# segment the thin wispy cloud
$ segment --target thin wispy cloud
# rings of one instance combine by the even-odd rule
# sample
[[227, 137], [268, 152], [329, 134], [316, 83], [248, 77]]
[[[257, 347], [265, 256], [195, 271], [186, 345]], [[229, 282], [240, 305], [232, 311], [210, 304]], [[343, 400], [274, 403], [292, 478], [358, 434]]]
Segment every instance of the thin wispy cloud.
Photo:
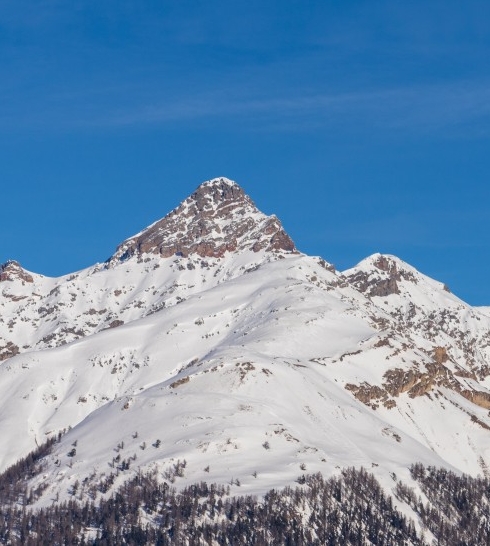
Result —
[[113, 85], [106, 88], [94, 87], [92, 92], [81, 93], [77, 90], [56, 91], [47, 97], [40, 98], [32, 112], [11, 110], [0, 115], [0, 129], [10, 129], [12, 125], [55, 130], [126, 127], [142, 125], [161, 126], [178, 123], [190, 123], [210, 120], [223, 124], [241, 121], [240, 129], [271, 130], [277, 127], [293, 130], [308, 130], [322, 126], [338, 126], [345, 132], [372, 130], [392, 132], [442, 132], [450, 136], [453, 130], [463, 129], [463, 134], [490, 134], [490, 82], [466, 82], [419, 85], [366, 90], [320, 93], [296, 92], [287, 96], [247, 95], [243, 89], [225, 88], [217, 92], [210, 92], [193, 95], [160, 97], [154, 90], [131, 83], [120, 87]]
[[475, 132], [490, 132], [490, 83], [463, 82], [455, 84], [422, 85], [376, 90], [276, 97], [233, 97], [233, 91], [203, 96], [152, 101], [148, 104], [133, 106], [105, 113], [98, 117], [84, 120], [83, 124], [103, 126], [123, 126], [143, 124], [159, 125], [181, 121], [203, 120], [210, 117], [225, 123], [227, 118], [245, 118], [254, 123], [262, 119], [266, 128], [273, 125], [278, 121], [287, 121], [291, 129], [309, 128], [311, 123], [317, 124], [320, 120], [326, 123], [340, 124], [351, 129], [361, 129], [365, 126], [388, 130], [409, 130], [438, 131], [473, 124]]
[[[18, 7], [0, 6], [0, 15], [7, 38], [3, 48], [7, 61], [6, 76], [0, 85], [0, 96], [5, 109], [0, 109], [0, 131], [41, 129], [53, 132], [134, 127], [164, 127], [179, 123], [211, 122], [241, 130], [266, 131], [310, 131], [334, 128], [344, 135], [377, 131], [382, 136], [418, 131], [436, 133], [446, 136], [490, 134], [490, 81], [477, 80], [485, 59], [486, 26], [479, 27], [482, 5], [477, 10], [457, 9], [457, 18], [440, 4], [424, 9], [425, 18], [421, 20], [419, 7], [389, 3], [340, 8], [314, 3], [307, 11], [298, 5], [284, 11], [279, 3], [266, 6], [199, 6], [191, 12], [181, 5], [152, 10], [142, 4], [128, 2], [123, 9], [114, 1], [97, 7], [85, 5], [68, 6], [57, 0], [42, 0], [42, 9], [24, 12], [28, 2], [22, 1]], [[98, 24], [90, 28], [85, 24], [96, 12]], [[470, 58], [476, 63], [471, 72], [466, 70]], [[448, 62], [458, 70], [447, 71]]]

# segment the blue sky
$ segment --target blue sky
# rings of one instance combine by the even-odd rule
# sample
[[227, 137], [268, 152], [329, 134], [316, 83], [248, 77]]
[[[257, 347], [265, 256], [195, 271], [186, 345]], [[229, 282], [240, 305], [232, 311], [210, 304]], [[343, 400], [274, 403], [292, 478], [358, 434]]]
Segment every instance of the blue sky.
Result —
[[206, 179], [224, 175], [239, 182], [264, 212], [277, 214], [301, 251], [322, 256], [343, 270], [375, 252], [393, 253], [429, 275], [448, 284], [452, 291], [473, 305], [490, 305], [490, 186], [490, 2], [486, 1], [266, 1], [77, 1], [20, 0], [0, 3], [0, 163], [2, 210], [0, 217], [0, 262], [17, 258], [27, 269], [56, 277], [107, 259], [119, 242], [166, 214]]

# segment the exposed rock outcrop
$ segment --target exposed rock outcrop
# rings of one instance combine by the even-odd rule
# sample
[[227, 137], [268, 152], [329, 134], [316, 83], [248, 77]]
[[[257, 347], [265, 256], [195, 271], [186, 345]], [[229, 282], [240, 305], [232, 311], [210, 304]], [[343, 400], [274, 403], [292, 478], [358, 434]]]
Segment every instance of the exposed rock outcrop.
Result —
[[429, 393], [438, 387], [443, 387], [452, 390], [476, 405], [485, 409], [490, 409], [490, 393], [485, 391], [466, 388], [456, 377], [467, 377], [472, 378], [472, 374], [459, 371], [454, 372], [445, 364], [451, 360], [445, 347], [435, 347], [432, 353], [432, 362], [425, 363], [424, 369], [415, 365], [409, 369], [394, 368], [386, 371], [383, 377], [384, 381], [381, 385], [373, 385], [365, 382], [358, 385], [346, 383], [345, 388], [351, 392], [358, 400], [374, 409], [378, 408], [380, 403], [390, 409], [396, 406], [396, 399], [405, 392], [412, 399]]
[[0, 346], [0, 361], [2, 361], [12, 357], [20, 353], [19, 348], [19, 347], [10, 341], [5, 344], [6, 345]]
[[134, 255], [149, 254], [157, 254], [163, 257], [197, 255], [201, 257], [221, 257], [227, 252], [249, 250], [256, 252], [263, 250], [274, 252], [296, 252], [295, 245], [275, 216], [267, 216], [261, 213], [239, 185], [225, 178], [219, 178], [201, 184], [196, 191], [179, 206], [162, 219], [120, 245], [111, 260], [124, 260]]
[[21, 280], [21, 281], [29, 283], [33, 283], [34, 280], [33, 277], [22, 268], [19, 263], [13, 260], [9, 260], [0, 266], [0, 282], [7, 281]]
[[417, 281], [414, 275], [409, 271], [400, 268], [395, 260], [389, 256], [379, 255], [374, 260], [372, 264], [374, 267], [374, 271], [357, 271], [351, 275], [347, 275], [349, 282], [359, 290], [371, 297], [376, 296], [385, 297], [394, 294], [400, 294], [398, 283], [401, 279], [416, 283]]

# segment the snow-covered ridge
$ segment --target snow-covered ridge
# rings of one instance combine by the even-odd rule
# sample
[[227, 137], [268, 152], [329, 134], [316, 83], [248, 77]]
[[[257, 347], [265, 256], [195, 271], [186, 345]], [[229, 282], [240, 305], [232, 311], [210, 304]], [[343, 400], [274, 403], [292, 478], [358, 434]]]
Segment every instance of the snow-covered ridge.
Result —
[[485, 310], [471, 307], [446, 290], [445, 285], [429, 278], [394, 256], [374, 255], [342, 274], [323, 260], [298, 253], [276, 217], [263, 215], [238, 185], [223, 177], [206, 182], [167, 216], [123, 243], [110, 261], [54, 280], [25, 271], [12, 261], [0, 269], [0, 435], [17, 439], [0, 445], [0, 468], [6, 468], [51, 434], [70, 429], [48, 459], [41, 479], [50, 484], [39, 504], [68, 499], [75, 483], [83, 484], [78, 490], [82, 495], [104, 480], [117, 486], [139, 469], [155, 469], [163, 480], [176, 460], [186, 460], [186, 469], [176, 486], [203, 480], [227, 483], [238, 478], [242, 487], [234, 493], [258, 493], [293, 482], [302, 472], [332, 474], [339, 466], [362, 465], [373, 470], [388, 489], [394, 485], [390, 474], [409, 480], [408, 465], [418, 461], [476, 474], [488, 472], [490, 461], [490, 318]]
[[267, 216], [260, 212], [238, 184], [222, 177], [203, 183], [196, 191], [165, 217], [122, 243], [109, 261], [57, 279], [48, 278], [25, 271], [16, 261], [9, 261], [0, 268], [0, 279], [2, 294], [0, 321], [0, 359], [28, 350], [52, 347], [70, 342], [105, 329], [135, 320], [181, 301], [191, 294], [237, 276], [263, 262], [283, 258], [296, 252], [292, 242], [275, 216]]

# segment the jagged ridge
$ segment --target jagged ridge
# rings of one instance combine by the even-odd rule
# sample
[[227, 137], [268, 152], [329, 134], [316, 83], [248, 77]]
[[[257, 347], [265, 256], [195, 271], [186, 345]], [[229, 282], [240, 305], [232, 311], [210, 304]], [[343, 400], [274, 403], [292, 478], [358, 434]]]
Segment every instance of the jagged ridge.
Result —
[[276, 216], [266, 216], [258, 210], [250, 198], [238, 184], [225, 178], [216, 178], [200, 185], [195, 192], [175, 209], [163, 218], [121, 244], [110, 261], [124, 260], [134, 255], [149, 254], [157, 254], [163, 257], [169, 257], [175, 255], [188, 256], [193, 254], [203, 257], [221, 257], [227, 252], [236, 252], [246, 250], [257, 252], [261, 250], [271, 251], [296, 252], [294, 243], [284, 230]]

